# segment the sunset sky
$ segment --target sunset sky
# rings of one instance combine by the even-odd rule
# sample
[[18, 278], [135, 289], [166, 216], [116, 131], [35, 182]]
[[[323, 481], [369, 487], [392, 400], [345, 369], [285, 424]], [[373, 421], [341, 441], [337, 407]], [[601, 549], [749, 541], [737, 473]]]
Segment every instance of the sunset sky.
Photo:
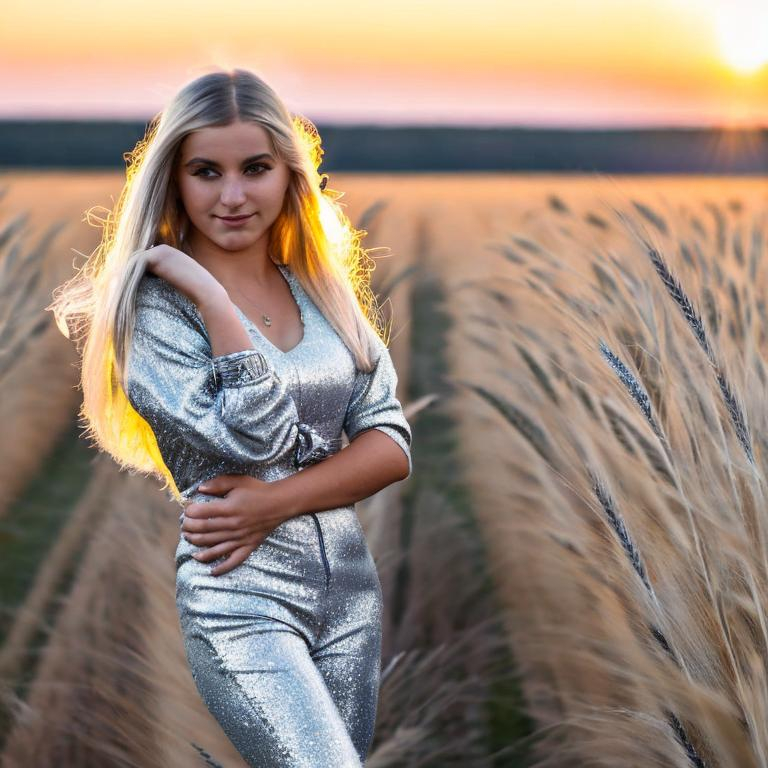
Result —
[[768, 2], [764, 0], [476, 0], [469, 2], [398, 0], [345, 2], [229, 0], [136, 0], [124, 3], [77, 0], [5, 1], [0, 19], [0, 117], [119, 117], [148, 119], [183, 82], [218, 67], [244, 67], [261, 74], [280, 94], [290, 109], [321, 123], [583, 126], [768, 125]]

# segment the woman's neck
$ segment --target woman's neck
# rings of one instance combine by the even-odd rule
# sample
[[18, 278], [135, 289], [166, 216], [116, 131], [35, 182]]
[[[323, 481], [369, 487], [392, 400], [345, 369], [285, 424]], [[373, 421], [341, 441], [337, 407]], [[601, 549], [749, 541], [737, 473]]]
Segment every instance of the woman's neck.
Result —
[[244, 282], [249, 285], [268, 286], [272, 281], [277, 268], [267, 253], [266, 244], [257, 243], [247, 250], [237, 251], [229, 251], [210, 243], [202, 243], [190, 239], [184, 243], [186, 252], [225, 286]]

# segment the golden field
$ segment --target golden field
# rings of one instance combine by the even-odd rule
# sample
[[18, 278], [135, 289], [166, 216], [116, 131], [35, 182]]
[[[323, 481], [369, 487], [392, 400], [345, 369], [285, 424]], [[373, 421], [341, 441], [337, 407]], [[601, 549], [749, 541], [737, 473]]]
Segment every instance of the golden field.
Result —
[[[364, 242], [378, 261], [373, 283], [392, 320], [391, 349], [413, 433], [414, 475], [357, 505], [380, 573], [387, 608], [380, 708], [369, 766], [768, 766], [768, 509], [766, 505], [768, 348], [767, 181], [759, 178], [330, 174], [350, 219], [369, 233]], [[2, 383], [0, 453], [3, 612], [0, 659], [3, 688], [3, 766], [244, 766], [197, 694], [187, 668], [175, 611], [173, 559], [179, 528], [174, 507], [150, 479], [119, 472], [110, 458], [87, 449], [77, 437], [77, 360], [44, 309], [52, 292], [99, 242], [100, 230], [84, 213], [95, 206], [111, 207], [123, 184], [120, 173], [50, 173], [5, 173], [0, 181], [0, 372]]]

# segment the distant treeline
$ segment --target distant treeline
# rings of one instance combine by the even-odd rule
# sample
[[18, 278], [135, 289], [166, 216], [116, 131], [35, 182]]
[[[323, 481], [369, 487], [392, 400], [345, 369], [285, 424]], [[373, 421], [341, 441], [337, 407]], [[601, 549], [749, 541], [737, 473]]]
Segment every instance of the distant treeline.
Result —
[[[318, 125], [325, 149], [322, 171], [401, 172], [519, 171], [526, 172], [683, 173], [760, 175], [768, 173], [768, 129], [746, 130], [687, 129], [575, 130], [504, 127], [399, 127]], [[0, 120], [0, 169], [124, 169], [126, 155], [144, 135], [147, 123], [139, 121], [64, 121]]]

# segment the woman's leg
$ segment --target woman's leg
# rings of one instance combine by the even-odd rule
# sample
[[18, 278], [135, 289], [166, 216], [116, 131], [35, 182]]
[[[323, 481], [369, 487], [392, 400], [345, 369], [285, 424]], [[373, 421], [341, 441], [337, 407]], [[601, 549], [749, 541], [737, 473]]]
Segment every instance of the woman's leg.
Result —
[[339, 622], [329, 631], [326, 642], [314, 649], [311, 657], [325, 684], [354, 745], [361, 762], [365, 761], [373, 738], [378, 699], [380, 668], [380, 623], [374, 623], [374, 617], [358, 617], [357, 621]]
[[281, 525], [238, 567], [218, 577], [208, 574], [210, 564], [199, 563], [190, 555], [199, 549], [181, 538], [176, 554], [176, 601], [190, 669], [203, 700], [248, 764], [262, 768], [359, 768], [362, 762], [323, 678], [311, 657], [326, 614], [328, 585], [314, 522], [307, 516], [299, 516]]
[[185, 639], [188, 660], [198, 689], [206, 705], [247, 763], [260, 768], [359, 768], [361, 761], [323, 679], [311, 658], [305, 639], [291, 627], [271, 619], [244, 618], [240, 626], [231, 626], [212, 636], [210, 631], [197, 631], [193, 623], [186, 626]]
[[365, 761], [374, 733], [379, 690], [381, 647], [382, 603], [381, 587], [375, 565], [354, 512], [331, 511], [318, 514], [328, 565], [328, 586], [321, 628], [312, 646], [311, 656], [322, 676], [339, 713], [347, 728], [361, 761]]

